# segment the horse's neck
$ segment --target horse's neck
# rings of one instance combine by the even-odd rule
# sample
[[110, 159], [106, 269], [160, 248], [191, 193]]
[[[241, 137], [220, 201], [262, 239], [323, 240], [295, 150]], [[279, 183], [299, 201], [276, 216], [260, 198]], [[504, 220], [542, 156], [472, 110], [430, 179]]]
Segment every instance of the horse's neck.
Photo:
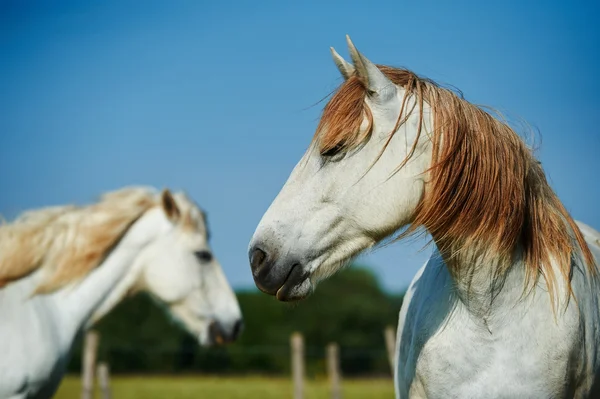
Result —
[[470, 314], [484, 321], [493, 316], [505, 314], [507, 310], [513, 307], [521, 297], [524, 289], [525, 269], [519, 255], [520, 251], [516, 250], [514, 262], [500, 279], [497, 272], [499, 266], [491, 260], [476, 256], [457, 256], [450, 261], [446, 259], [436, 250], [434, 256], [441, 258], [446, 266], [452, 261], [452, 267], [448, 268], [453, 282], [453, 291], [457, 299]]
[[[552, 298], [556, 309], [562, 309], [569, 303], [568, 290], [568, 283], [560, 277], [556, 280], [558, 296], [551, 298], [549, 294], [544, 279], [541, 275], [534, 286], [526, 286], [525, 280], [526, 274], [525, 264], [522, 259], [522, 251], [517, 248], [514, 253], [512, 264], [508, 267], [506, 271], [498, 274], [497, 265], [488, 260], [484, 261], [476, 257], [465, 257], [468, 261], [459, 257], [450, 272], [453, 283], [453, 290], [457, 298], [465, 309], [471, 314], [485, 323], [493, 319], [502, 320], [517, 310], [518, 306], [541, 306], [551, 314], [552, 310]], [[561, 276], [557, 263], [550, 264], [556, 276]], [[461, 269], [466, 271], [459, 275], [456, 271]], [[536, 291], [528, 295], [529, 290]], [[437, 256], [443, 257], [436, 251]], [[444, 258], [444, 265], [448, 264]]]
[[136, 272], [135, 268], [141, 268], [141, 260], [138, 256], [143, 249], [148, 245], [166, 228], [166, 221], [158, 209], [152, 209], [136, 221], [100, 265], [87, 275], [83, 280], [72, 287], [65, 288], [53, 295], [58, 303], [66, 322], [76, 331], [83, 327], [91, 321], [92, 317], [97, 320], [96, 314], [100, 311], [104, 314], [111, 310], [123, 297], [127, 291], [135, 282]]

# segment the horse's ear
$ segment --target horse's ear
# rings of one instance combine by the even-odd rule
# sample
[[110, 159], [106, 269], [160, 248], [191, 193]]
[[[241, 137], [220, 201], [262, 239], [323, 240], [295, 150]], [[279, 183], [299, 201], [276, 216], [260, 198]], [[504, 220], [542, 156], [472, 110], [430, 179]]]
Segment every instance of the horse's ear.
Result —
[[371, 62], [356, 49], [349, 36], [346, 35], [349, 51], [357, 74], [365, 84], [371, 97], [378, 102], [384, 102], [395, 96], [396, 90], [396, 86], [376, 65]]
[[346, 80], [352, 76], [355, 72], [355, 68], [348, 62], [337, 53], [333, 47], [329, 47], [332, 54], [333, 59], [338, 69], [344, 78]]
[[161, 194], [161, 204], [164, 211], [168, 219], [174, 223], [178, 222], [180, 218], [181, 214], [179, 207], [176, 202], [172, 194], [169, 189], [164, 189]]

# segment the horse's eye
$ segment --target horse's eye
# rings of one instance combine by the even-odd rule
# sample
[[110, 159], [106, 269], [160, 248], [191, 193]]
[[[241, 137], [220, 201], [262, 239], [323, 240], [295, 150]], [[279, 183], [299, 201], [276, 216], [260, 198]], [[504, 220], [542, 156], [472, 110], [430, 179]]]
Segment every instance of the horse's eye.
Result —
[[213, 258], [211, 252], [204, 250], [200, 250], [202, 251], [197, 251], [194, 253], [197, 259], [202, 262], [206, 263], [210, 262]]
[[332, 157], [339, 153], [344, 147], [343, 142], [339, 142], [334, 146], [322, 152], [321, 155], [324, 157]]

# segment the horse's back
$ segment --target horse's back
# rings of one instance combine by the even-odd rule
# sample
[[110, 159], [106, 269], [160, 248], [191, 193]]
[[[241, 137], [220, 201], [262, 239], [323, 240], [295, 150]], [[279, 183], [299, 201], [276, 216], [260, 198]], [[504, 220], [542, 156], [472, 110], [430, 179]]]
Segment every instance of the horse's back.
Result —
[[585, 349], [584, 353], [587, 368], [596, 371], [588, 373], [588, 380], [584, 385], [592, 386], [592, 393], [590, 397], [600, 397], [600, 287], [600, 232], [580, 221], [576, 222], [585, 239], [591, 252], [595, 259], [596, 265], [596, 275], [591, 274], [588, 267], [580, 267], [581, 273], [579, 279], [573, 279], [573, 289], [581, 310], [582, 324], [582, 332]]
[[598, 270], [598, 274], [600, 274], [600, 233], [596, 230], [588, 225], [580, 221], [576, 221], [576, 222], [586, 241], [590, 250], [595, 257], [596, 265], [596, 270]]

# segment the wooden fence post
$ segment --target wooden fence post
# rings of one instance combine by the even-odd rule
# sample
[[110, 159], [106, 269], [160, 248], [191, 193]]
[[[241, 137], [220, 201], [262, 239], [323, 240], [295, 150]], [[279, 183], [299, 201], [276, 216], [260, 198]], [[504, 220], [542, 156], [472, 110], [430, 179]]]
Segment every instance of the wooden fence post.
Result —
[[395, 347], [396, 345], [394, 328], [391, 326], [387, 326], [384, 331], [385, 343], [388, 356], [388, 359], [392, 375], [394, 374], [395, 354]]
[[109, 368], [108, 364], [102, 362], [98, 364], [97, 372], [98, 384], [100, 388], [102, 397], [104, 399], [111, 399], [112, 395], [111, 396], [110, 383]]
[[99, 335], [96, 331], [90, 330], [85, 334], [84, 345], [84, 349], [82, 363], [82, 388], [81, 399], [93, 399], [94, 379], [96, 358], [99, 341]]
[[339, 350], [339, 346], [335, 343], [331, 343], [327, 345], [327, 369], [330, 381], [331, 387], [331, 399], [341, 399], [342, 397], [341, 387], [340, 380], [341, 380], [340, 373]]
[[304, 345], [303, 337], [299, 332], [294, 332], [291, 337], [292, 365], [291, 363], [292, 370], [293, 386], [294, 394], [293, 399], [304, 399]]

